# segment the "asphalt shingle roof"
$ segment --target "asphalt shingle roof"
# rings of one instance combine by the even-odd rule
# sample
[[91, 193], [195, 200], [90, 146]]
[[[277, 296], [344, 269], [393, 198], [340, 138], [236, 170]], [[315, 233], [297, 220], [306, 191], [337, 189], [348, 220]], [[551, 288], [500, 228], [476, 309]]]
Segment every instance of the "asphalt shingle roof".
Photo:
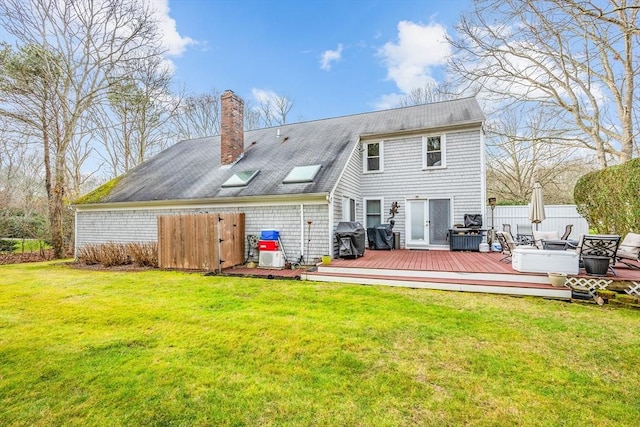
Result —
[[[102, 203], [197, 199], [312, 193], [328, 193], [333, 189], [354, 147], [362, 136], [375, 135], [469, 124], [479, 124], [485, 119], [475, 97], [456, 100], [299, 123], [245, 132], [245, 156], [231, 167], [221, 168], [220, 157], [220, 136], [181, 141], [136, 167], [123, 177], [108, 196], [103, 199]], [[283, 180], [294, 166], [321, 164], [322, 167], [313, 182], [300, 184], [282, 184]], [[235, 173], [249, 170], [260, 170], [259, 174], [245, 187], [221, 188], [222, 184]]]

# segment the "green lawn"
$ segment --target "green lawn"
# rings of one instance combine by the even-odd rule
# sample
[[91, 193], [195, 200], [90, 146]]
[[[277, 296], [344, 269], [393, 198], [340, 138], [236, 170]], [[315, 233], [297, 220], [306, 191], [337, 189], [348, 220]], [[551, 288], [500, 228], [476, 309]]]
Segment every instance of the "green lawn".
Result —
[[152, 425], [332, 425], [376, 426], [419, 425], [580, 425], [614, 426], [636, 425], [640, 417], [640, 311], [529, 298], [291, 281], [208, 277], [198, 274], [158, 271], [132, 272], [102, 272], [73, 269], [58, 262], [0, 266], [0, 426], [101, 425], [115, 426]]

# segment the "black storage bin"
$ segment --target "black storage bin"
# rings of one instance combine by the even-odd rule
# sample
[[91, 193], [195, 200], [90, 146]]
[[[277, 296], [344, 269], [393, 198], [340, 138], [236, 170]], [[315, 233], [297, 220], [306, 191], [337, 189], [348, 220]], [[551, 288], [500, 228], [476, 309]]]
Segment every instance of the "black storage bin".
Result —
[[356, 258], [359, 256], [363, 256], [365, 251], [365, 231], [362, 225], [358, 222], [339, 222], [336, 227], [335, 234], [339, 247], [338, 254], [339, 257], [351, 257]]
[[482, 242], [483, 236], [482, 232], [477, 230], [469, 231], [454, 230], [449, 230], [449, 243], [451, 251], [479, 251], [479, 246]]
[[389, 250], [393, 249], [393, 235], [392, 228], [391, 224], [380, 224], [372, 227], [367, 228], [367, 235], [369, 247], [371, 249]]

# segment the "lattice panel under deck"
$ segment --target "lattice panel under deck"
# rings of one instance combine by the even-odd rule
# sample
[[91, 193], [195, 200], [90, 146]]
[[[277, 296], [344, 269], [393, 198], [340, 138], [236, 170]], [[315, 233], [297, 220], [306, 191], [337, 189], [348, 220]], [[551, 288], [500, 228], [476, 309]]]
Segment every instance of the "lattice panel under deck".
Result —
[[640, 297], [640, 282], [631, 282], [631, 286], [624, 291], [628, 293], [627, 294], [638, 296]]
[[[615, 281], [611, 279], [599, 278], [571, 277], [567, 279], [567, 285], [570, 287], [581, 286], [587, 289], [592, 296], [596, 295], [597, 290], [607, 289], [607, 287]], [[632, 281], [627, 289], [625, 289], [625, 292], [630, 295], [640, 296], [640, 282], [634, 282]]]

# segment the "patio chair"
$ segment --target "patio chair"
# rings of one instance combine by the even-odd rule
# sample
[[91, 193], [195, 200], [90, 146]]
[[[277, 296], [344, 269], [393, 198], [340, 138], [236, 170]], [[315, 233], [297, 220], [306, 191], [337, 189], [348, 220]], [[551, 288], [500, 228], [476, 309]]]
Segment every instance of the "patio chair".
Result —
[[511, 258], [514, 250], [518, 245], [514, 240], [510, 232], [506, 231], [497, 231], [496, 236], [500, 244], [502, 249], [502, 253], [504, 256], [499, 260], [502, 261], [511, 262]]
[[569, 224], [565, 226], [565, 231], [563, 234], [560, 238], [560, 240], [568, 240], [572, 230], [573, 224]]
[[[616, 255], [620, 241], [620, 235], [582, 235], [576, 248], [576, 252], [579, 255], [580, 265], [586, 269], [588, 274], [589, 274], [587, 263], [592, 261], [590, 257], [600, 258], [598, 259], [608, 258], [607, 267], [603, 274], [595, 273], [593, 274], [606, 275], [606, 270], [611, 270], [613, 275], [617, 275], [613, 267], [616, 261]], [[585, 262], [585, 257], [588, 260]]]
[[524, 245], [533, 245], [533, 233], [531, 224], [516, 224], [516, 243]]
[[631, 263], [630, 261], [635, 261], [636, 263], [640, 263], [640, 234], [634, 233], [628, 233], [619, 245], [616, 254], [616, 261], [620, 262], [631, 268], [640, 269], [640, 265]]
[[509, 224], [502, 224], [503, 229], [502, 230], [502, 231], [511, 233], [511, 225]]
[[[553, 240], [556, 241], [560, 240], [558, 231], [536, 231], [538, 230], [532, 232], [533, 240], [534, 245], [539, 249], [550, 249], [545, 247], [545, 241]], [[565, 246], [560, 249], [565, 250]]]

